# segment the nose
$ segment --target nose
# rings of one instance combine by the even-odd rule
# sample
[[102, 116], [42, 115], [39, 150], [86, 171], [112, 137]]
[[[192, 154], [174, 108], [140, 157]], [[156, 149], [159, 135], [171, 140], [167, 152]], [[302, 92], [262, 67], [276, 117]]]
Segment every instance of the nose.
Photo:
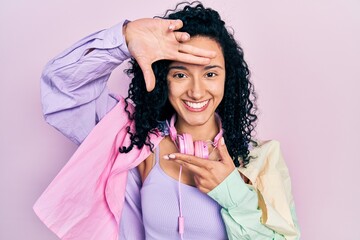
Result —
[[194, 77], [191, 82], [191, 86], [189, 87], [188, 94], [189, 97], [195, 100], [199, 100], [204, 96], [206, 91], [206, 87], [204, 81], [204, 79], [202, 79], [199, 77]]

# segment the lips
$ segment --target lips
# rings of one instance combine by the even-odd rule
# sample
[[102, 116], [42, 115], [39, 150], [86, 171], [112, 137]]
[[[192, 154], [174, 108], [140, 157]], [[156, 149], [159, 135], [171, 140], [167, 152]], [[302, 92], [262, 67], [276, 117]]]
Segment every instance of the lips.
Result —
[[193, 111], [202, 111], [208, 106], [209, 100], [204, 100], [206, 101], [199, 102], [183, 101], [185, 104], [185, 106], [188, 110]]

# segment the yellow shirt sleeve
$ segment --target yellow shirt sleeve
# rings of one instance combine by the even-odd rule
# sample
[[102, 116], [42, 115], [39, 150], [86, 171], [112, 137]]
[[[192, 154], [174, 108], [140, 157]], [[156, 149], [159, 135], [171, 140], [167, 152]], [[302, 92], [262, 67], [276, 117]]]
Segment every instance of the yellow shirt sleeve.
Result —
[[240, 167], [238, 170], [248, 178], [252, 182], [252, 186], [258, 191], [258, 205], [262, 212], [261, 222], [269, 228], [283, 235], [288, 240], [296, 240], [300, 238], [300, 232], [296, 215], [294, 202], [291, 190], [291, 182], [288, 170], [282, 155], [279, 142], [273, 140], [261, 143], [251, 151], [250, 155], [252, 158], [246, 168]]

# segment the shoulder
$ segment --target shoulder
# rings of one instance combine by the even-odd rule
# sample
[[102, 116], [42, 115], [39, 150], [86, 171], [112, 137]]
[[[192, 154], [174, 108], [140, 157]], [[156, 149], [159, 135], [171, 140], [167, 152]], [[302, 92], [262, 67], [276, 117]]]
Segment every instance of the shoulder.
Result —
[[279, 149], [280, 147], [280, 142], [277, 140], [263, 140], [253, 139], [250, 144], [249, 146], [250, 152], [251, 153], [255, 152], [260, 151], [268, 150], [269, 148], [274, 149]]
[[253, 183], [257, 182], [257, 179], [266, 175], [275, 175], [280, 174], [285, 171], [287, 175], [287, 168], [283, 159], [281, 151], [280, 142], [276, 140], [253, 140], [250, 146], [250, 152], [249, 156], [251, 161], [244, 167], [239, 167], [238, 170], [250, 179]]
[[282, 158], [280, 142], [276, 140], [253, 140], [249, 148], [250, 151], [249, 156], [251, 160], [250, 159], [249, 165], [258, 165], [258, 167], [266, 167], [265, 164], [275, 164], [278, 162], [279, 158]]
[[252, 149], [250, 153], [253, 157], [245, 168], [239, 168], [239, 172], [245, 172], [252, 177], [248, 178], [254, 183], [253, 185], [261, 194], [265, 200], [268, 209], [270, 209], [270, 203], [274, 209], [280, 213], [282, 217], [286, 219], [290, 222], [292, 221], [291, 210], [287, 207], [293, 204], [293, 197], [291, 191], [291, 179], [288, 168], [282, 154], [280, 141], [274, 140], [269, 140], [267, 141], [257, 141], [259, 145]]
[[154, 159], [154, 153], [152, 153], [137, 166], [139, 172], [142, 180], [143, 183], [150, 172], [152, 168]]

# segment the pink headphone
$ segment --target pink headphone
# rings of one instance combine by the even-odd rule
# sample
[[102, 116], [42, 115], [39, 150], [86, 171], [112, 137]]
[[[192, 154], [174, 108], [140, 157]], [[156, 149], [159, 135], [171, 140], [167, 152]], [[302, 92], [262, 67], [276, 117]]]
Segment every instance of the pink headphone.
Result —
[[174, 125], [175, 123], [176, 117], [175, 113], [172, 117], [170, 121], [169, 127], [169, 131], [170, 137], [177, 147], [181, 154], [182, 153], [198, 156], [196, 157], [207, 158], [209, 157], [209, 153], [208, 144], [209, 142], [215, 147], [217, 146], [218, 142], [222, 136], [223, 135], [223, 131], [220, 117], [215, 113], [216, 120], [218, 124], [220, 130], [219, 132], [215, 137], [213, 141], [204, 141], [199, 140], [193, 142], [192, 136], [188, 133], [178, 134]]

